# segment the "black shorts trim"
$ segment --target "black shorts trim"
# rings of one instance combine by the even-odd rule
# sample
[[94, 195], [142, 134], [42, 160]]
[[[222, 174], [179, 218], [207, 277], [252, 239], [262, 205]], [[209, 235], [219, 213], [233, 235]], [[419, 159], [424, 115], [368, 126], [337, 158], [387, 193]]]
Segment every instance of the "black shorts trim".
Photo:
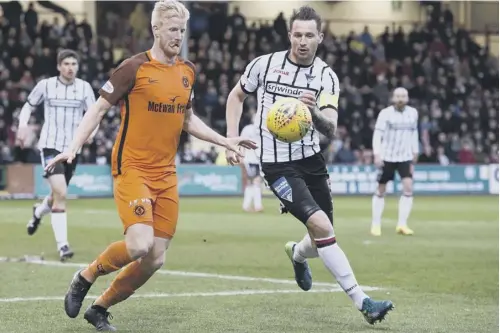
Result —
[[396, 162], [390, 162], [384, 161], [384, 165], [379, 169], [377, 176], [377, 180], [378, 184], [386, 184], [390, 181], [394, 181], [396, 171], [397, 171], [401, 179], [408, 178], [413, 178], [412, 169], [412, 161]]
[[[68, 162], [57, 163], [51, 171], [44, 171], [43, 176], [44, 178], [48, 178], [53, 175], [57, 175], [60, 174], [65, 176], [66, 182], [68, 185], [75, 172], [78, 163], [79, 155], [77, 155], [71, 164], [66, 163]], [[43, 168], [45, 168], [48, 162], [56, 156], [61, 153], [60, 151], [55, 149], [49, 148], [43, 148], [40, 153], [41, 157], [41, 163]]]

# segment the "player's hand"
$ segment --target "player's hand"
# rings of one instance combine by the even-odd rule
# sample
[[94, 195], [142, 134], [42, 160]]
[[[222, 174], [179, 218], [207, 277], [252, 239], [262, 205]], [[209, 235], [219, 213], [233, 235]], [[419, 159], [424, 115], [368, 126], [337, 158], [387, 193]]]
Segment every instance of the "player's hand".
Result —
[[244, 157], [244, 155], [239, 148], [242, 147], [248, 149], [256, 149], [257, 147], [256, 143], [250, 140], [239, 137], [233, 138], [227, 138], [225, 143], [226, 153], [226, 158], [227, 162], [231, 165], [240, 164], [240, 159]]
[[226, 149], [226, 150], [225, 154], [227, 163], [232, 166], [240, 164], [241, 160], [241, 158], [235, 152]]
[[309, 92], [304, 92], [299, 98], [299, 100], [305, 104], [311, 111], [314, 111], [316, 107], [317, 103], [316, 101], [316, 97], [313, 93]]
[[71, 164], [72, 162], [75, 158], [76, 154], [70, 151], [66, 152], [64, 152], [59, 154], [48, 163], [45, 168], [45, 171], [50, 172], [54, 168], [57, 163], [64, 162]]
[[378, 156], [374, 156], [374, 162], [375, 166], [379, 168], [383, 167], [384, 163], [382, 159]]
[[20, 126], [18, 129], [16, 137], [19, 143], [21, 148], [24, 148], [25, 143], [27, 139], [29, 132], [29, 128], [26, 126]]

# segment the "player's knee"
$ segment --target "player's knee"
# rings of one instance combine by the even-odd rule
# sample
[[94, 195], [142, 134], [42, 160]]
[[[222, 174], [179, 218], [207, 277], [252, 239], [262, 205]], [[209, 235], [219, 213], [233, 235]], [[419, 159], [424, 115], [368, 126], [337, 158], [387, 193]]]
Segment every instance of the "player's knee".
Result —
[[413, 183], [411, 178], [406, 178], [402, 181], [403, 189], [403, 195], [407, 196], [411, 196], [413, 191]]
[[155, 257], [152, 261], [150, 265], [150, 268], [155, 271], [160, 269], [164, 264], [165, 260], [165, 256], [163, 252], [161, 255]]
[[311, 215], [306, 224], [306, 225], [311, 235], [314, 239], [333, 237], [334, 233], [333, 226], [325, 212], [320, 210]]
[[146, 257], [150, 252], [153, 246], [153, 242], [145, 239], [141, 239], [143, 240], [138, 240], [130, 242], [127, 242], [127, 249], [131, 258], [135, 260]]
[[376, 191], [375, 195], [380, 196], [380, 197], [385, 195], [386, 191], [386, 184], [379, 184]]

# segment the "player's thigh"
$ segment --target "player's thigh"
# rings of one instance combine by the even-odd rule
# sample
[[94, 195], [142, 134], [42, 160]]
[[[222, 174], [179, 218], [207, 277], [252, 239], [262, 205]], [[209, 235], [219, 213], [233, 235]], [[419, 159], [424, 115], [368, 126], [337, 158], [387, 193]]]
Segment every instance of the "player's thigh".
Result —
[[329, 178], [328, 174], [324, 175], [320, 175], [309, 177], [307, 184], [310, 192], [314, 200], [325, 214], [327, 215], [331, 223], [333, 224], [333, 205], [331, 191], [329, 184]]
[[144, 180], [136, 175], [126, 173], [121, 175], [115, 176], [114, 181], [114, 198], [120, 218], [122, 221], [124, 229], [124, 233], [126, 233], [128, 228], [133, 225], [139, 223], [153, 226], [153, 213], [152, 202], [154, 201], [154, 197]]
[[402, 162], [398, 164], [398, 173], [401, 179], [402, 184], [403, 188], [403, 192], [408, 193], [412, 192], [413, 180], [413, 170], [411, 161], [406, 161], [408, 162]]
[[379, 168], [377, 176], [377, 182], [380, 184], [386, 184], [390, 181], [394, 181], [395, 171], [395, 163], [389, 162], [384, 162], [384, 165], [380, 168]]
[[250, 183], [258, 176], [260, 172], [259, 165], [257, 164], [252, 164], [244, 163], [244, 167], [246, 174], [248, 181], [249, 179], [249, 183]]
[[69, 185], [70, 181], [74, 175], [76, 170], [79, 158], [79, 155], [77, 155], [73, 161], [71, 162], [73, 163], [68, 163], [64, 162], [63, 164], [64, 168], [64, 174], [67, 185]]
[[47, 180], [50, 186], [52, 194], [55, 200], [60, 200], [65, 198], [67, 193], [67, 186], [65, 178], [63, 174], [52, 174], [47, 176]]
[[[60, 151], [50, 148], [43, 148], [40, 153], [41, 159], [42, 168], [46, 169], [45, 168], [49, 162], [53, 160], [59, 153], [60, 155]], [[65, 167], [64, 165], [61, 161], [60, 163], [56, 163], [54, 167], [49, 171], [44, 171], [43, 177], [48, 179], [50, 176], [55, 175], [63, 175], [64, 177], [65, 171]]]
[[412, 168], [412, 164], [411, 161], [407, 161], [403, 162], [397, 163], [397, 170], [400, 177], [402, 179], [408, 178], [411, 179], [413, 178]]
[[272, 191], [285, 207], [287, 211], [303, 223], [305, 224], [313, 214], [321, 209], [312, 196], [303, 178], [294, 176], [282, 176], [278, 177], [265, 177]]
[[170, 239], [175, 235], [179, 212], [179, 197], [176, 179], [165, 180], [165, 185], [160, 190], [156, 197], [153, 209], [154, 233], [155, 237]]

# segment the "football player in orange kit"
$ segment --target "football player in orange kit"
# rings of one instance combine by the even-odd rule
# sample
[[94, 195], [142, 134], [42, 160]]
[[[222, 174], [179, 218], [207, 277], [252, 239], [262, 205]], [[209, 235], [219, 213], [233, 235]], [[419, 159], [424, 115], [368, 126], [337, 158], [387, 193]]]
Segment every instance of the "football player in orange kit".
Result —
[[69, 151], [60, 154], [47, 165], [48, 170], [60, 161], [72, 162], [78, 150], [97, 126], [105, 113], [110, 107], [120, 101], [122, 122], [112, 151], [112, 172], [114, 179], [114, 196], [120, 217], [124, 226], [125, 240], [113, 243], [88, 266], [75, 274], [65, 298], [65, 311], [71, 319], [78, 315], [87, 292], [98, 277], [125, 268], [118, 274], [109, 287], [85, 312], [84, 319], [101, 331], [113, 331], [117, 330], [108, 322], [108, 308], [128, 298], [140, 287], [163, 265], [165, 252], [175, 232], [178, 216], [178, 193], [175, 160], [180, 135], [183, 130], [198, 138], [224, 147], [240, 155], [240, 147], [256, 149], [255, 143], [241, 138], [226, 138], [218, 134], [202, 122], [193, 112], [191, 105], [193, 85], [195, 81], [195, 68], [193, 64], [178, 57], [190, 14], [186, 7], [176, 0], [158, 1], [153, 10], [151, 23], [154, 36], [154, 44], [150, 50], [127, 59], [116, 69], [109, 80], [99, 91], [100, 97], [85, 115], [78, 129]]

